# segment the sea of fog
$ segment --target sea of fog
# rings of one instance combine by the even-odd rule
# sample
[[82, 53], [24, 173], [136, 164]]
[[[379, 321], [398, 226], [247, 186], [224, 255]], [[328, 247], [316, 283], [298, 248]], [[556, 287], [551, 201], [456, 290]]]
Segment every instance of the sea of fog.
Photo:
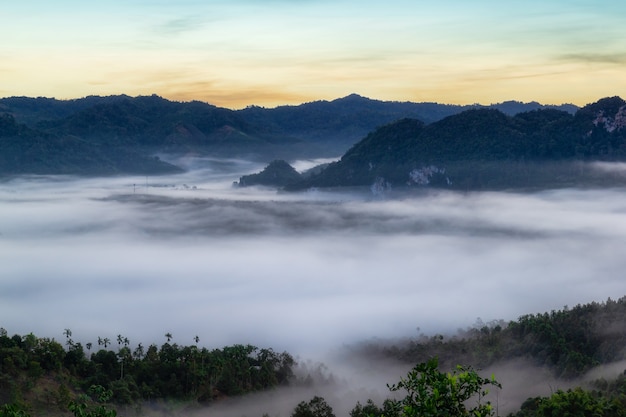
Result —
[[[283, 193], [267, 188], [240, 188], [232, 185], [242, 175], [257, 171], [263, 167], [240, 160], [191, 159], [183, 161], [190, 171], [177, 176], [94, 178], [20, 176], [0, 183], [0, 325], [11, 334], [30, 334], [62, 340], [64, 329], [72, 329], [74, 341], [95, 343], [99, 336], [114, 340], [118, 334], [145, 345], [165, 342], [165, 333], [171, 333], [176, 344], [190, 345], [197, 334], [203, 347], [214, 348], [241, 343], [288, 351], [301, 360], [321, 360], [343, 346], [378, 338], [412, 337], [419, 334], [452, 333], [481, 321], [517, 319], [521, 314], [541, 312], [626, 295], [626, 189], [566, 189], [528, 193], [435, 191], [410, 194], [391, 191], [384, 195], [374, 195], [368, 190], [312, 190], [300, 193]], [[314, 161], [298, 161], [293, 164], [302, 170]]]

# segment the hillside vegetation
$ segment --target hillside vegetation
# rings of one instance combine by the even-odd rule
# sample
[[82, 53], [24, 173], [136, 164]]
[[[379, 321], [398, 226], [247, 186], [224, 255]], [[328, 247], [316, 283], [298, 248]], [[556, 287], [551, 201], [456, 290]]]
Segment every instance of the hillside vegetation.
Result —
[[[98, 338], [97, 350], [93, 343], [82, 344], [73, 341], [71, 330], [65, 329], [65, 346], [53, 339], [38, 337], [32, 334], [9, 336], [5, 330], [0, 329], [0, 403], [30, 410], [35, 415], [41, 415], [42, 410], [67, 410], [67, 404], [95, 385], [111, 391], [111, 403], [120, 406], [152, 400], [169, 400], [210, 403], [225, 398], [295, 383], [293, 369], [296, 364], [292, 356], [286, 352], [278, 353], [269, 348], [262, 349], [249, 345], [238, 345], [210, 350], [193, 345], [184, 347], [171, 342], [171, 334], [166, 334], [167, 341], [160, 346], [152, 345], [145, 348], [140, 343], [132, 348], [128, 339], [120, 335], [114, 340]], [[375, 360], [387, 357], [413, 364], [425, 364], [437, 357], [441, 368], [448, 369], [460, 363], [479, 369], [499, 362], [522, 357], [527, 358], [564, 378], [576, 378], [596, 366], [626, 359], [626, 298], [596, 302], [539, 314], [528, 314], [508, 323], [500, 321], [480, 325], [454, 336], [433, 335], [391, 344], [380, 343], [363, 345], [351, 353]], [[619, 403], [622, 411], [626, 410], [626, 379], [622, 377], [615, 381], [597, 381], [595, 386], [558, 397], [562, 401], [577, 401], [581, 398], [611, 398]], [[518, 416], [548, 415], [529, 413], [547, 399], [535, 398], [527, 401]], [[430, 366], [423, 365], [418, 369], [429, 370]]]
[[616, 301], [611, 299], [601, 303], [596, 302], [544, 313], [528, 314], [509, 322], [495, 321], [475, 326], [467, 331], [452, 336], [434, 335], [388, 345], [369, 344], [359, 348], [360, 352], [373, 357], [386, 356], [410, 363], [420, 362], [437, 355], [443, 363], [449, 365], [454, 362], [471, 364], [481, 368], [487, 367], [499, 361], [520, 358], [531, 359], [536, 365], [549, 368], [555, 376], [565, 378], [578, 377], [597, 365], [619, 361], [626, 358], [626, 297]]
[[261, 349], [251, 345], [237, 345], [211, 350], [194, 345], [184, 346], [171, 342], [171, 334], [166, 334], [167, 341], [160, 346], [154, 344], [145, 347], [140, 343], [131, 348], [129, 339], [118, 334], [116, 341], [99, 337], [97, 349], [92, 342], [84, 344], [72, 341], [72, 330], [65, 329], [66, 339], [64, 345], [51, 338], [38, 337], [33, 334], [9, 336], [5, 329], [0, 329], [0, 404], [13, 403], [34, 410], [45, 410], [49, 409], [66, 410], [68, 402], [95, 385], [111, 391], [111, 401], [119, 406], [154, 400], [171, 400], [209, 403], [224, 397], [237, 396], [278, 386], [288, 384], [293, 376], [294, 359], [287, 352], [279, 353], [267, 348]]

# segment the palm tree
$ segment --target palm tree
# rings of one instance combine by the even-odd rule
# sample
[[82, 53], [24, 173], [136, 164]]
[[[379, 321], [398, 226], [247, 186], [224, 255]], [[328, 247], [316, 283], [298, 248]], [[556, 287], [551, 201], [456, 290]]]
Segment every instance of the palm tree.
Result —
[[63, 333], [66, 337], [66, 345], [71, 346], [73, 345], [73, 342], [71, 338], [72, 334], [71, 330], [66, 328]]
[[197, 334], [194, 338], [194, 340], [196, 344], [197, 345], [200, 339], [198, 335]]
[[104, 338], [103, 341], [104, 348], [106, 349], [107, 347], [110, 343], [110, 339], [108, 338]]
[[144, 355], [144, 348], [142, 344], [143, 343], [139, 343], [133, 353], [135, 359], [141, 359]]
[[167, 342], [169, 343], [172, 338], [172, 334], [168, 332], [168, 333], [165, 334], [166, 339], [167, 337]]
[[128, 360], [128, 361], [132, 360], [132, 355], [130, 350], [128, 347], [124, 347], [120, 349], [118, 353], [118, 357], [120, 361], [120, 379], [124, 379], [124, 362]]

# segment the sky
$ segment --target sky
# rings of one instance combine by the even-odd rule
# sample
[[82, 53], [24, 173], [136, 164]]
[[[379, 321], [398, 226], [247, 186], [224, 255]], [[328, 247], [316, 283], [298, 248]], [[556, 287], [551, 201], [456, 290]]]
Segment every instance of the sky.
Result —
[[254, 105], [269, 107], [342, 97], [352, 93], [383, 100], [469, 104], [474, 103], [489, 104], [507, 100], [536, 101], [546, 104], [570, 103], [583, 105], [607, 96], [626, 96], [626, 3], [618, 0], [443, 0], [439, 1], [401, 0], [366, 2], [359, 0], [117, 0], [100, 1], [60, 0], [24, 0], [17, 2], [4, 1], [0, 9], [0, 96], [41, 96], [67, 99], [95, 95], [127, 94], [132, 96], [156, 94], [177, 101], [198, 100], [233, 109]]

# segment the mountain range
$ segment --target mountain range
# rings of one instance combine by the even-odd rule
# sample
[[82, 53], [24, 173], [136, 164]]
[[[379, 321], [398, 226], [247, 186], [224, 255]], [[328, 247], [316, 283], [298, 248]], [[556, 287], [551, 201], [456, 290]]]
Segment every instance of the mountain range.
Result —
[[192, 154], [225, 157], [244, 157], [259, 160], [320, 157], [341, 155], [377, 128], [405, 118], [416, 119], [425, 126], [440, 122], [449, 117], [469, 110], [486, 109], [496, 110], [510, 116], [527, 111], [553, 109], [572, 116], [578, 109], [575, 105], [545, 106], [535, 102], [525, 103], [511, 101], [487, 106], [476, 105], [464, 106], [429, 103], [394, 102], [374, 100], [354, 94], [332, 101], [317, 101], [300, 105], [271, 108], [252, 106], [239, 110], [221, 108], [202, 102], [173, 102], [157, 96], [128, 97], [124, 95], [104, 97], [93, 96], [72, 100], [58, 100], [50, 98], [15, 97], [0, 99], [0, 175], [43, 174], [109, 175], [116, 174], [159, 174], [181, 172], [179, 168], [154, 155], [177, 154]]
[[[597, 169], [597, 164], [588, 163], [626, 161], [626, 102], [618, 97], [611, 97], [583, 107], [573, 114], [561, 110], [544, 108], [521, 113], [511, 116], [492, 108], [470, 109], [429, 124], [416, 119], [405, 118], [378, 128], [350, 148], [340, 159], [314, 175], [289, 183], [285, 188], [294, 190], [317, 187], [371, 186], [375, 194], [396, 187], [415, 187], [432, 186], [465, 190], [603, 185], [624, 185], [626, 178], [618, 171], [613, 172]], [[270, 178], [267, 172], [263, 178]]]

